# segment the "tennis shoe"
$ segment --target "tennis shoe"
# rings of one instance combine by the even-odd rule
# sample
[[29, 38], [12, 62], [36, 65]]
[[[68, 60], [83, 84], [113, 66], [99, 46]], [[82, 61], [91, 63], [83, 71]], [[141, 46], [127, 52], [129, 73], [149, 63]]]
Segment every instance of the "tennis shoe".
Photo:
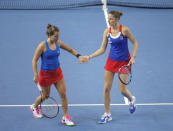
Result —
[[61, 123], [66, 125], [69, 126], [75, 126], [74, 122], [71, 121], [69, 116], [67, 115], [68, 116], [63, 116], [62, 119]]
[[34, 104], [30, 106], [30, 110], [32, 111], [34, 117], [37, 118], [42, 118], [43, 117], [41, 113], [40, 114], [40, 110], [39, 107], [35, 108], [34, 105]]
[[136, 105], [135, 104], [136, 100], [135, 96], [132, 96], [133, 100], [130, 102], [129, 103], [129, 110], [132, 115], [136, 110]]
[[100, 124], [104, 124], [112, 120], [111, 114], [104, 113], [101, 117], [101, 119], [97, 122]]

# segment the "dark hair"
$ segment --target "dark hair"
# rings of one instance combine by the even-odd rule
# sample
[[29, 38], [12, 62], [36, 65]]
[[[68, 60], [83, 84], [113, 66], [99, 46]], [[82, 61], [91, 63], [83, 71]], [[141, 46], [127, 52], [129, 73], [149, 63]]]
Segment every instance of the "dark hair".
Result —
[[46, 34], [49, 36], [55, 35], [54, 34], [55, 32], [59, 32], [59, 28], [53, 25], [49, 24], [48, 23], [47, 28]]
[[119, 18], [124, 14], [122, 12], [114, 10], [113, 10], [108, 13], [112, 15], [116, 18], [117, 18], [121, 19]]

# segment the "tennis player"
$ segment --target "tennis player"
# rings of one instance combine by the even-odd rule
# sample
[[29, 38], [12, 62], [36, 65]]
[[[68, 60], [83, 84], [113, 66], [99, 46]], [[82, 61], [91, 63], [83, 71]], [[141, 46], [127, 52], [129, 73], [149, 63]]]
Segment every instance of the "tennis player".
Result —
[[[75, 123], [71, 121], [69, 116], [68, 113], [68, 103], [66, 93], [66, 87], [62, 71], [60, 65], [59, 58], [60, 52], [60, 48], [61, 48], [69, 52], [78, 58], [80, 57], [80, 53], [79, 55], [76, 50], [73, 49], [61, 41], [59, 39], [59, 35], [60, 33], [58, 27], [54, 26], [55, 25], [48, 24], [47, 27], [47, 31], [46, 33], [48, 37], [48, 39], [44, 41], [39, 44], [36, 50], [32, 61], [34, 76], [34, 81], [35, 83], [40, 85], [42, 89], [42, 93], [43, 97], [44, 98], [48, 97], [50, 93], [50, 87], [53, 83], [60, 95], [64, 115], [62, 118], [62, 123], [68, 126], [73, 126], [74, 124]], [[42, 114], [40, 113], [38, 105], [40, 104], [41, 100], [41, 96], [38, 96], [35, 102], [30, 108], [32, 110], [34, 117], [38, 118], [42, 118]], [[40, 57], [41, 57], [41, 69], [39, 75], [38, 74], [37, 66], [37, 62]]]
[[[126, 65], [129, 63], [134, 64], [135, 62], [136, 54], [138, 46], [137, 42], [133, 36], [129, 28], [120, 24], [119, 23], [120, 18], [123, 14], [122, 12], [113, 10], [109, 12], [108, 16], [108, 20], [110, 27], [110, 28], [105, 29], [103, 36], [103, 39], [101, 47], [97, 51], [90, 55], [85, 57], [89, 60], [104, 53], [107, 47], [107, 43], [111, 44], [110, 52], [105, 66], [104, 85], [104, 97], [105, 113], [104, 113], [99, 121], [99, 123], [107, 123], [107, 122], [112, 120], [111, 114], [110, 111], [110, 102], [111, 98], [110, 97], [110, 93], [112, 86], [114, 76], [118, 71], [121, 66]], [[129, 107], [130, 113], [134, 113], [136, 108], [135, 103], [135, 98], [126, 87], [126, 86], [119, 81], [119, 88], [122, 95], [128, 98], [129, 102]], [[128, 48], [128, 39], [130, 40], [133, 45], [133, 53], [131, 58]], [[81, 63], [83, 63], [82, 60]]]

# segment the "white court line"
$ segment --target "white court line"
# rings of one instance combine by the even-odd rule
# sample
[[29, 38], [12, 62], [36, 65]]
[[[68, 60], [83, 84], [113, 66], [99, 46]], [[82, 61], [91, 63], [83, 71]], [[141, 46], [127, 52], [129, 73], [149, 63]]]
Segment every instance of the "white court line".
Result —
[[[140, 104], [135, 104], [138, 106], [173, 106], [173, 103], [142, 103]], [[73, 107], [83, 107], [98, 106], [104, 106], [104, 104], [68, 104], [68, 106]], [[32, 105], [30, 105], [0, 105], [0, 107], [28, 107]], [[109, 104], [112, 106], [128, 106], [128, 104]], [[61, 106], [63, 105], [58, 105]]]

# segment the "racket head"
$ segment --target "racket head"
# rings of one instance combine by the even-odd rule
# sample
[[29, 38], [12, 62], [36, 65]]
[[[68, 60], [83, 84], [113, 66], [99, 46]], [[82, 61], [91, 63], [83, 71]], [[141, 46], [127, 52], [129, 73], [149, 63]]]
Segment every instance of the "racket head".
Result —
[[127, 85], [131, 82], [132, 76], [131, 68], [131, 64], [126, 65], [121, 67], [120, 68], [118, 72], [118, 75], [119, 79], [122, 84]]
[[57, 102], [54, 98], [50, 97], [45, 98], [47, 99], [41, 100], [40, 109], [40, 110], [42, 114], [43, 115], [48, 118], [55, 118], [59, 113], [59, 106]]

